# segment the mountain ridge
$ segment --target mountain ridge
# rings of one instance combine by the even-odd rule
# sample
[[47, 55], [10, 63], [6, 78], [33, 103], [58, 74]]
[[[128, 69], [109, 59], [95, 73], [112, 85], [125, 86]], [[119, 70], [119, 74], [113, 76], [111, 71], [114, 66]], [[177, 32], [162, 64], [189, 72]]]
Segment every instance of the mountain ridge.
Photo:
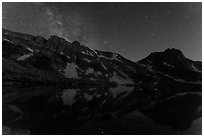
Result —
[[[50, 39], [57, 38], [61, 40], [71, 44], [72, 43], [76, 42], [83, 46], [85, 45], [79, 43], [78, 41], [74, 41], [72, 42], [68, 41], [65, 39], [56, 35], [52, 35], [47, 39], [39, 35], [34, 36], [30, 34], [25, 34], [20, 32], [16, 32], [5, 28], [2, 28], [2, 32], [4, 35], [6, 31], [7, 32], [19, 34], [23, 34], [25, 36], [31, 37], [35, 37], [36, 39], [36, 42], [38, 43], [37, 41], [41, 41], [40, 40], [44, 42], [44, 45], [46, 40], [46, 42]], [[184, 56], [181, 50], [180, 49], [172, 48], [168, 48], [162, 51], [153, 52], [148, 55], [149, 57], [151, 54], [163, 52], [167, 52], [172, 50], [176, 51], [180, 51], [183, 56]], [[127, 59], [133, 62], [139, 62], [141, 60], [143, 59], [140, 59], [136, 61], [134, 61], [130, 59], [126, 58]], [[88, 48], [95, 51], [100, 51], [100, 50]], [[108, 51], [104, 51], [103, 49], [103, 52], [109, 52], [113, 53], [115, 52]], [[201, 62], [203, 61], [197, 60], [197, 62]], [[120, 55], [121, 54], [116, 53], [116, 54]], [[84, 46], [87, 48], [89, 47]], [[196, 60], [191, 60], [194, 61]]]
[[[93, 50], [76, 41], [72, 42], [67, 41], [64, 39], [53, 34], [48, 40], [40, 36], [33, 36], [28, 34], [24, 34], [3, 29], [3, 57], [11, 60], [18, 64], [21, 63], [27, 64], [25, 66], [32, 68], [35, 68], [40, 71], [49, 71], [53, 73], [58, 73], [60, 77], [75, 79], [81, 79], [85, 81], [87, 80], [95, 82], [95, 81], [112, 82], [119, 84], [125, 84], [134, 85], [139, 82], [140, 77], [148, 77], [149, 73], [154, 73], [152, 75], [157, 74], [151, 70], [156, 71], [160, 73], [165, 73], [169, 75], [169, 78], [181, 79], [185, 81], [201, 81], [200, 73], [203, 72], [199, 61], [196, 62], [186, 58], [180, 50], [174, 49], [168, 49], [162, 52], [156, 52], [152, 53], [144, 59], [134, 62], [126, 58], [119, 54], [106, 51]], [[188, 71], [185, 73], [192, 73], [192, 77], [186, 78], [185, 74], [180, 75], [182, 70]], [[174, 74], [173, 71], [178, 70], [178, 72]]]

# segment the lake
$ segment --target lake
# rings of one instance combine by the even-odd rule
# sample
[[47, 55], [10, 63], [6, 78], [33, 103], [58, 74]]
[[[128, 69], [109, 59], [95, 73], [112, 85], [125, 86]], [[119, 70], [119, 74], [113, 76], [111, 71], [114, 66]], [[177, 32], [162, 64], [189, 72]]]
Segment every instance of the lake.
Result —
[[2, 112], [3, 134], [74, 134], [98, 134], [113, 135], [128, 134], [132, 135], [157, 134], [201, 134], [202, 126], [202, 95], [199, 93], [185, 93], [163, 98], [157, 98], [153, 95], [135, 87], [127, 87], [123, 86], [113, 87], [83, 87], [75, 89], [65, 89], [57, 87], [45, 87], [41, 86], [35, 87], [21, 87], [3, 87], [2, 100]]

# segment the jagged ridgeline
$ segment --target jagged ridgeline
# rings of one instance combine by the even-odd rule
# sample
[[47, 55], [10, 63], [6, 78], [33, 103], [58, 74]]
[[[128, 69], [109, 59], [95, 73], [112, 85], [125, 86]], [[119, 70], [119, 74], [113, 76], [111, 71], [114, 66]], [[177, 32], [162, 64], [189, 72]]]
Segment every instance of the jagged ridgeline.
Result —
[[139, 81], [138, 72], [137, 74], [136, 70], [141, 73], [146, 73], [142, 67], [136, 63], [124, 58], [120, 55], [115, 53], [93, 50], [83, 45], [76, 41], [71, 43], [62, 38], [56, 36], [52, 36], [47, 40], [40, 36], [35, 37], [30, 35], [18, 33], [3, 29], [3, 53], [4, 71], [4, 75], [3, 77], [4, 81], [10, 81], [8, 80], [17, 81], [22, 80], [22, 77], [26, 81], [39, 81], [43, 82], [48, 81], [56, 82], [61, 81], [65, 79], [74, 79], [81, 80], [81, 82], [102, 83], [100, 82], [108, 83], [110, 82], [118, 84], [134, 84]]
[[3, 53], [2, 51], [3, 59], [3, 82], [18, 82], [22, 81], [27, 82], [34, 81], [43, 83], [48, 82], [55, 83], [70, 80], [77, 80], [82, 82], [99, 83], [114, 83], [120, 85], [134, 85], [145, 79], [151, 79], [155, 74], [175, 81], [197, 83], [201, 82], [201, 62], [195, 61], [185, 58], [181, 51], [174, 49], [167, 49], [166, 51], [153, 53], [144, 59], [136, 62], [129, 60], [120, 55], [115, 53], [96, 50], [93, 50], [83, 45], [76, 41], [72, 43], [64, 39], [57, 36], [52, 36], [47, 40], [40, 36], [34, 36], [10, 31], [3, 28], [3, 41], [2, 45]]

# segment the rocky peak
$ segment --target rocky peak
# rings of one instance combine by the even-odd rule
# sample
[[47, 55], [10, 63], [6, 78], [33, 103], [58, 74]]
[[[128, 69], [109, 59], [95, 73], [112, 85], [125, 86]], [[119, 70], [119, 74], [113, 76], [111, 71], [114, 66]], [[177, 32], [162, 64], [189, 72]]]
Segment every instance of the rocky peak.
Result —
[[82, 52], [84, 47], [77, 41], [73, 41], [75, 42], [72, 42], [71, 46], [72, 50], [76, 53], [81, 53]]
[[173, 48], [172, 49], [168, 49], [163, 52], [164, 56], [163, 54], [163, 63], [166, 62], [171, 65], [179, 68], [186, 68], [187, 70], [188, 66], [189, 68], [187, 60], [181, 51], [177, 49]]
[[35, 38], [35, 43], [39, 45], [43, 46], [46, 42], [47, 41], [44, 37], [37, 35]]
[[75, 54], [79, 55], [80, 54], [85, 54], [91, 56], [96, 56], [95, 52], [89, 48], [85, 46], [77, 41], [76, 41], [72, 42], [72, 43], [70, 47], [71, 49], [69, 50], [72, 50]]
[[53, 35], [48, 39], [48, 40], [46, 44], [46, 46], [56, 51], [61, 53], [68, 54], [71, 52], [72, 53], [78, 54], [82, 52], [82, 51], [86, 51], [87, 49], [86, 47], [81, 44], [77, 41], [72, 42], [72, 43], [67, 41], [64, 39], [60, 37]]
[[173, 56], [177, 58], [185, 58], [185, 57], [182, 52], [178, 49], [172, 48], [171, 49], [169, 48], [165, 50], [164, 53], [165, 54], [168, 56]]
[[169, 48], [162, 52], [156, 52], [152, 53], [147, 57], [146, 58], [139, 61], [138, 61], [139, 63], [151, 65], [156, 66], [162, 66], [160, 65], [164, 66], [177, 68], [182, 69], [180, 68], [185, 69], [190, 69], [191, 67], [189, 65], [187, 60], [181, 51], [177, 49], [173, 48]]
[[66, 46], [67, 48], [70, 44], [71, 46], [71, 43], [62, 38], [58, 37], [59, 36], [52, 35], [48, 40], [46, 44], [46, 46], [60, 53], [64, 53], [66, 50]]

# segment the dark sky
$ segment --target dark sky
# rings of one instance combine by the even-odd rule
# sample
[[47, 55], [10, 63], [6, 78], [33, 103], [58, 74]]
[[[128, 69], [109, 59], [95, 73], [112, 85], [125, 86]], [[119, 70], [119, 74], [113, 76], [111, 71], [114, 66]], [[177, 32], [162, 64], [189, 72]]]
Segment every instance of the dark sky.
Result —
[[2, 22], [3, 27], [15, 31], [17, 31], [34, 35], [41, 35], [48, 39], [50, 35], [57, 35], [71, 41], [78, 41], [93, 49], [95, 49], [116, 52], [134, 61], [136, 61], [145, 57], [150, 53], [156, 51], [162, 51], [170, 47], [178, 48], [183, 52], [186, 57], [195, 60], [202, 60], [202, 3], [139, 3], [140, 2], [132, 3], [92, 3], [88, 2], [86, 3], [2, 3], [2, 12], [3, 18]]

